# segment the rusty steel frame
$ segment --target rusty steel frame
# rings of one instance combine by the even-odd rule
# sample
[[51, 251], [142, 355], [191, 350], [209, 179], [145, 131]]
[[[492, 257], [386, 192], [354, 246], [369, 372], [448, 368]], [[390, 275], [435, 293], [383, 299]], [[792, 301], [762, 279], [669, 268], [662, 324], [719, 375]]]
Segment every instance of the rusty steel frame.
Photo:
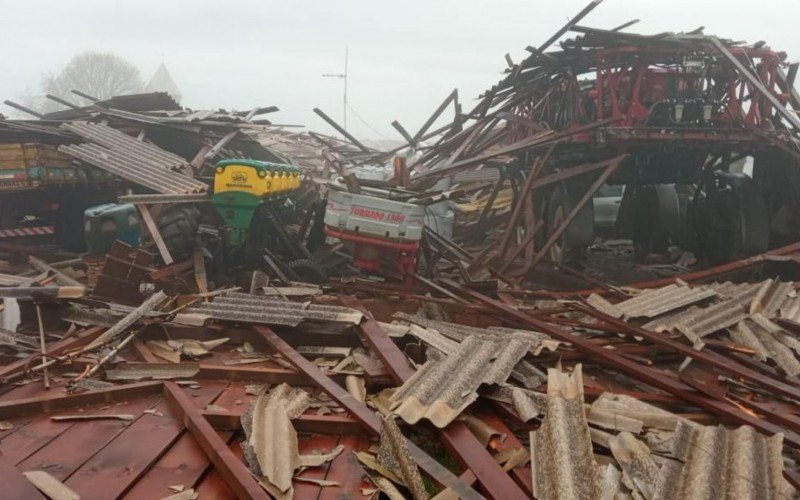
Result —
[[[494, 460], [488, 452], [462, 422], [454, 421], [439, 432], [445, 446], [464, 465], [473, 472], [490, 497], [499, 499], [524, 498], [529, 497]], [[365, 318], [359, 326], [362, 336], [370, 347], [378, 356], [397, 384], [401, 385], [415, 373], [407, 358], [368, 311], [353, 297], [340, 297], [340, 301], [346, 306], [360, 310], [365, 313]]]
[[[347, 391], [327, 376], [313, 363], [305, 358], [270, 329], [259, 325], [253, 325], [253, 329], [262, 336], [264, 340], [300, 372], [306, 375], [308, 379], [329, 395], [334, 400], [360, 422], [372, 436], [380, 436], [381, 422], [377, 415], [368, 408], [365, 403], [357, 400]], [[420, 468], [438, 483], [452, 489], [461, 497], [467, 499], [480, 499], [484, 497], [478, 493], [416, 445], [408, 440], [406, 442], [412, 457]]]

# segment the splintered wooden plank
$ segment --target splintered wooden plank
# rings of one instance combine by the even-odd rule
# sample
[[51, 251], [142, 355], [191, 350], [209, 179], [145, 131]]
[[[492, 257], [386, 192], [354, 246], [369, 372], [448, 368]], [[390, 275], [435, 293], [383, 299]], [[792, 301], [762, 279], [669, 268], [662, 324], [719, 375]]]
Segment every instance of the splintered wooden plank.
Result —
[[[206, 472], [211, 468], [211, 464], [202, 449], [189, 433], [184, 433], [180, 438], [126, 494], [124, 498], [134, 499], [161, 498], [172, 493], [167, 487], [175, 485], [184, 485], [186, 489], [195, 487]], [[220, 437], [227, 442], [232, 438], [233, 432], [220, 432]]]
[[[315, 435], [303, 436], [299, 436], [299, 452], [301, 455], [318, 453], [325, 453], [329, 452], [336, 447], [340, 440], [340, 436], [313, 434]], [[317, 498], [322, 490], [331, 487], [324, 487], [311, 483], [299, 481], [293, 481], [295, 498]], [[318, 467], [311, 467], [298, 474], [299, 477], [313, 479], [326, 479], [331, 465], [332, 464], [328, 463]]]
[[[151, 418], [139, 419], [104, 448], [87, 461], [64, 482], [81, 495], [83, 500], [114, 498], [123, 494], [141, 477], [143, 473], [171, 447], [184, 431], [184, 426], [179, 416], [171, 410], [165, 401], [155, 407], [163, 413], [163, 417], [147, 416]], [[195, 406], [202, 407], [214, 400], [225, 386], [227, 382], [203, 381], [199, 390], [186, 390]]]
[[51, 441], [47, 445], [18, 464], [20, 470], [32, 470], [41, 469], [45, 470], [59, 480], [63, 481], [95, 454], [140, 419], [153, 416], [141, 413], [146, 409], [151, 408], [159, 403], [159, 398], [144, 398], [103, 409], [96, 409], [86, 415], [120, 413], [127, 413], [137, 416], [135, 421], [108, 420], [88, 421], [78, 422]]
[[368, 498], [361, 493], [362, 488], [370, 489], [375, 487], [361, 479], [365, 476], [365, 471], [354, 455], [353, 451], [366, 451], [370, 446], [370, 441], [354, 436], [343, 436], [338, 443], [346, 447], [331, 463], [326, 480], [335, 481], [340, 485], [321, 488], [318, 500], [337, 500], [343, 498]]

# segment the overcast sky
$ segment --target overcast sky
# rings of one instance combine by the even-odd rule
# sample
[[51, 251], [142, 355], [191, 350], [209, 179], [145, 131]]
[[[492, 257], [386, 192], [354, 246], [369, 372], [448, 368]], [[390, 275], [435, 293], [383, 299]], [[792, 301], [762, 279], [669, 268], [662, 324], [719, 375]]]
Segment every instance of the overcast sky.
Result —
[[[538, 45], [587, 4], [589, 0], [500, 0], [488, 1], [420, 0], [216, 1], [138, 0], [131, 2], [75, 0], [25, 2], [2, 0], [7, 14], [0, 23], [0, 52], [3, 64], [0, 80], [0, 99], [18, 99], [27, 92], [39, 93], [42, 73], [57, 71], [75, 54], [85, 50], [111, 51], [137, 66], [146, 82], [163, 60], [183, 93], [183, 105], [194, 108], [248, 109], [260, 105], [278, 105], [282, 110], [270, 116], [275, 122], [307, 125], [309, 129], [332, 133], [331, 129], [311, 111], [318, 106], [340, 122], [342, 114], [342, 81], [320, 76], [343, 71], [345, 47], [349, 48], [349, 101], [348, 128], [362, 139], [400, 138], [389, 123], [396, 118], [413, 133], [451, 90], [457, 87], [467, 110], [476, 96], [499, 79], [507, 51], [516, 62], [524, 57], [526, 45]], [[706, 33], [753, 42], [764, 38], [773, 48], [788, 51], [790, 61], [800, 60], [800, 41], [797, 36], [798, 0], [745, 1], [741, 0], [605, 0], [581, 24], [608, 29], [638, 17], [642, 21], [628, 30], [640, 32], [684, 31], [705, 25]]]

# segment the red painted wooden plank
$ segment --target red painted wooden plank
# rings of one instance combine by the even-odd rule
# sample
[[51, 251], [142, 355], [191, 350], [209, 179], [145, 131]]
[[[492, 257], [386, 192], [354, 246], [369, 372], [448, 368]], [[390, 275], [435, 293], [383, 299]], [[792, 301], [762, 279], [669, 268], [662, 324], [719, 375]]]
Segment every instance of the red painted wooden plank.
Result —
[[[339, 436], [325, 435], [312, 435], [299, 437], [299, 450], [300, 454], [324, 453], [329, 452], [336, 447], [340, 440]], [[315, 484], [293, 480], [295, 498], [310, 499], [316, 499], [320, 494], [322, 490], [329, 487], [322, 487]], [[298, 475], [299, 477], [315, 479], [326, 479], [331, 463], [316, 467], [308, 468]]]
[[[184, 433], [178, 441], [154, 465], [133, 487], [124, 497], [128, 499], [150, 499], [161, 498], [173, 493], [168, 487], [174, 485], [183, 485], [187, 488], [193, 488], [211, 468], [211, 464], [202, 449], [189, 433]], [[231, 440], [233, 433], [229, 432], [221, 432], [220, 437], [227, 442]]]
[[[19, 463], [18, 467], [22, 470], [43, 469], [58, 479], [63, 481], [96, 453], [112, 441], [136, 421], [98, 420], [94, 421], [77, 422], [38, 451]], [[158, 404], [159, 398], [143, 398], [134, 401], [91, 411], [85, 413], [98, 414], [133, 414], [137, 419], [158, 418], [142, 413], [145, 409], [151, 408]]]
[[[293, 366], [344, 408], [363, 424], [366, 429], [376, 436], [380, 434], [381, 423], [376, 414], [363, 403], [357, 400], [344, 389], [323, 373], [318, 366], [305, 358], [270, 329], [262, 326], [254, 326], [253, 329], [260, 334], [269, 345], [280, 353]], [[442, 485], [451, 487], [458, 494], [464, 498], [478, 499], [483, 497], [467, 485], [451, 472], [413, 443], [407, 440], [407, 445], [410, 453], [420, 468]], [[503, 473], [508, 481], [516, 490], [520, 489]]]
[[[443, 443], [459, 462], [473, 472], [490, 497], [508, 500], [513, 498], [522, 499], [528, 497], [499, 465], [463, 423], [455, 421], [439, 432]], [[382, 328], [359, 303], [355, 298], [350, 297], [341, 299], [346, 306], [362, 309], [367, 315], [360, 325], [362, 335], [390, 372], [396, 383], [401, 384], [414, 373], [405, 355]]]
[[371, 483], [364, 482], [365, 471], [352, 451], [365, 451], [369, 446], [369, 442], [354, 436], [343, 436], [339, 443], [346, 447], [340, 455], [335, 458], [331, 464], [326, 479], [338, 482], [339, 486], [326, 487], [321, 490], [318, 500], [338, 500], [344, 498], [353, 499], [368, 498], [361, 494], [361, 488], [375, 488]]
[[[200, 499], [227, 500], [236, 500], [236, 496], [222, 479], [216, 470], [212, 467], [210, 472], [205, 476], [196, 489]], [[237, 459], [244, 461], [243, 452], [238, 440], [233, 440], [228, 446], [231, 451]]]
[[239, 499], [269, 498], [263, 488], [259, 485], [245, 465], [231, 453], [226, 444], [203, 416], [201, 410], [194, 405], [180, 388], [173, 382], [164, 382], [165, 397], [174, 411], [179, 413], [185, 427], [192, 435], [229, 486]]
[[[138, 420], [98, 453], [85, 463], [64, 482], [78, 493], [84, 500], [113, 498], [124, 494], [153, 463], [161, 457], [182, 434], [184, 427], [178, 415], [172, 412], [165, 401], [156, 406], [165, 416]], [[218, 395], [227, 383], [222, 382], [208, 381], [203, 383], [200, 390], [189, 390], [193, 404], [199, 407], [204, 406]]]
[[2, 497], [7, 499], [34, 500], [46, 500], [46, 497], [41, 494], [22, 474], [19, 470], [1, 456], [0, 457], [0, 485], [2, 485]]

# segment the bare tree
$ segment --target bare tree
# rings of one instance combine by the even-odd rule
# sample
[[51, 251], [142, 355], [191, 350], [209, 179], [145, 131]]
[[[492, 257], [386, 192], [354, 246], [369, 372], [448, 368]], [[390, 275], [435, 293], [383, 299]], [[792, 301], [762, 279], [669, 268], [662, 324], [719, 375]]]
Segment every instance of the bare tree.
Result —
[[[70, 91], [75, 89], [101, 99], [106, 99], [116, 95], [129, 94], [139, 92], [143, 89], [143, 83], [138, 69], [129, 62], [114, 54], [90, 51], [86, 51], [74, 56], [66, 66], [57, 74], [48, 74], [43, 77], [42, 86], [44, 92], [72, 100], [76, 97]], [[43, 99], [37, 107], [45, 112], [63, 109], [63, 106], [49, 99]]]

